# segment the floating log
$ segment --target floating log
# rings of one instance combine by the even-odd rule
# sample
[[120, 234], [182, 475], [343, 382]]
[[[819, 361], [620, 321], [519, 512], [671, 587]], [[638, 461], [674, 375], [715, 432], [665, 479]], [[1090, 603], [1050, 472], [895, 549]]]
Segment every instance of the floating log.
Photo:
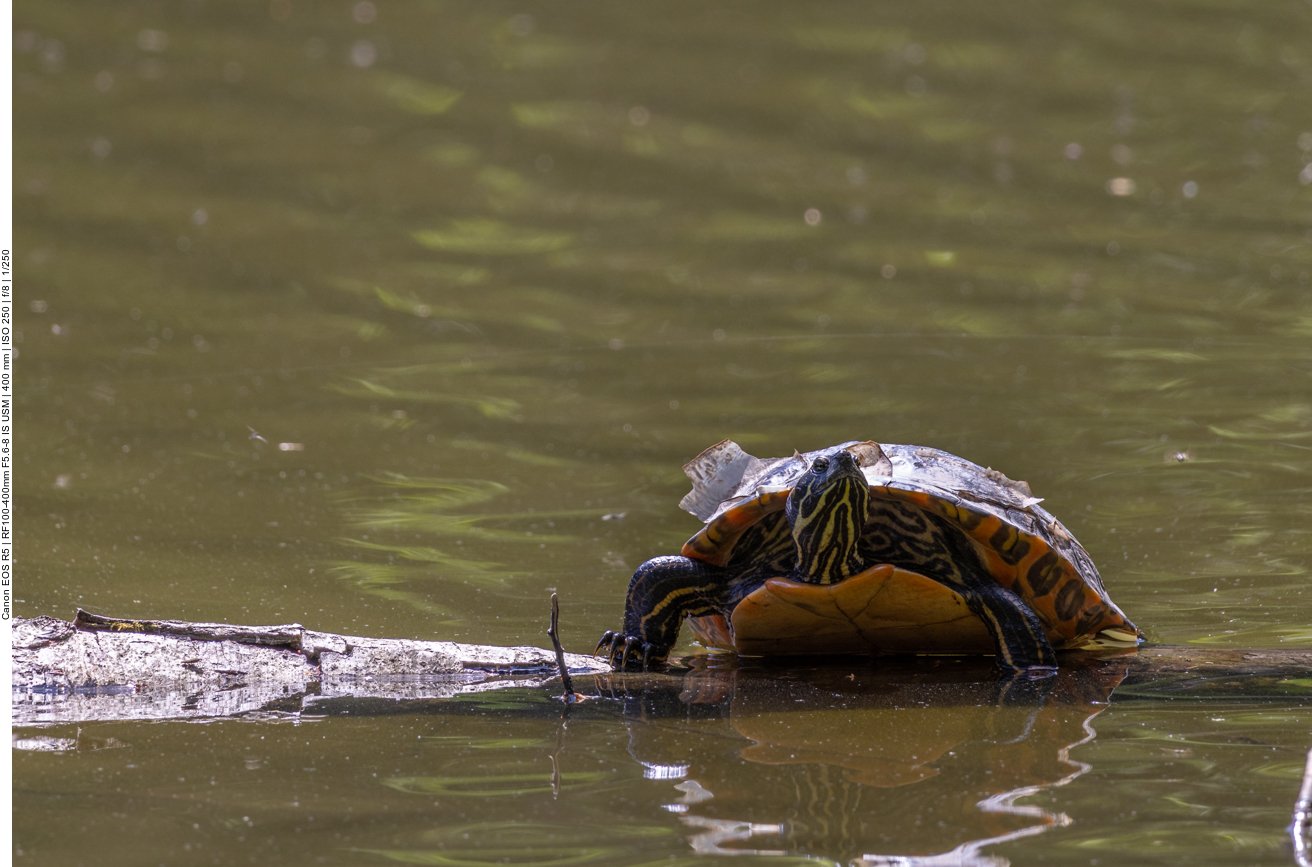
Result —
[[[45, 616], [13, 621], [12, 634], [14, 723], [100, 719], [150, 719], [228, 715], [266, 709], [291, 700], [290, 710], [299, 711], [302, 695], [392, 698], [444, 698], [463, 692], [546, 683], [558, 676], [556, 654], [536, 647], [506, 647], [341, 635], [310, 630], [299, 624], [260, 626], [114, 618], [79, 610], [73, 622]], [[606, 663], [580, 654], [563, 654], [568, 669], [576, 674], [610, 671]]]
[[[14, 722], [20, 724], [108, 719], [152, 719], [224, 716], [250, 712], [297, 713], [326, 698], [437, 699], [475, 691], [546, 684], [560, 677], [556, 652], [534, 647], [507, 647], [352, 636], [314, 631], [299, 624], [260, 626], [114, 618], [79, 610], [73, 622], [48, 617], [15, 620], [12, 630]], [[1312, 671], [1312, 652], [1269, 648], [1232, 649], [1186, 646], [1152, 646], [1134, 650], [1063, 654], [1062, 667], [1116, 664], [1126, 673], [1117, 690], [1117, 697], [1204, 699], [1243, 696], [1268, 698], [1278, 695], [1312, 697], [1306, 679]], [[561, 653], [568, 674], [606, 674], [609, 687], [624, 681], [641, 690], [643, 676], [611, 672], [605, 662], [583, 655]], [[743, 659], [741, 665], [764, 670], [793, 665], [816, 667], [815, 657], [764, 662]], [[691, 660], [698, 677], [713, 676], [702, 656]], [[912, 664], [889, 657], [875, 664], [887, 667]], [[711, 668], [734, 665], [720, 657]]]

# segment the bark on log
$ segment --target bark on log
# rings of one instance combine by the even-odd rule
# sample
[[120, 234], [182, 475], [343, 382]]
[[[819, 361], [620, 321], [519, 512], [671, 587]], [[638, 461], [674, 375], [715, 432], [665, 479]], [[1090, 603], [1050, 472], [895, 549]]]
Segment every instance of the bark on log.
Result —
[[[73, 623], [46, 616], [15, 621], [12, 630], [14, 723], [100, 719], [149, 719], [227, 715], [267, 709], [289, 701], [287, 710], [300, 711], [302, 695], [392, 698], [441, 698], [464, 692], [545, 683], [557, 677], [555, 653], [535, 647], [504, 647], [339, 635], [306, 629], [299, 624], [260, 626], [109, 618], [80, 610]], [[609, 671], [607, 664], [583, 655], [564, 654], [569, 671], [580, 674]]]

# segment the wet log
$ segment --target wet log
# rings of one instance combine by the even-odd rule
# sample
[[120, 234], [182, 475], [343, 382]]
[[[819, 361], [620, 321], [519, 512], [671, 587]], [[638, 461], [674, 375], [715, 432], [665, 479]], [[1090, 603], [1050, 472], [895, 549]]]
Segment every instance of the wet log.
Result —
[[[557, 654], [547, 649], [360, 637], [319, 632], [297, 624], [262, 626], [112, 618], [80, 610], [72, 622], [49, 617], [15, 620], [12, 630], [14, 720], [19, 724], [107, 719], [152, 719], [221, 716], [254, 712], [301, 713], [317, 701], [335, 697], [398, 699], [447, 698], [461, 693], [550, 683], [558, 678]], [[1274, 694], [1312, 696], [1306, 680], [1312, 673], [1312, 652], [1274, 648], [1233, 649], [1186, 646], [1151, 646], [1133, 650], [1063, 654], [1062, 666], [1121, 665], [1126, 675], [1117, 688], [1117, 699], [1271, 698]], [[580, 654], [561, 654], [568, 672], [577, 675], [610, 673], [606, 663]], [[790, 661], [744, 661], [745, 666], [790, 665]], [[887, 668], [900, 665], [896, 657], [876, 663]], [[816, 658], [791, 661], [814, 667]]]
[[[15, 620], [11, 631], [14, 723], [218, 716], [277, 708], [282, 701], [292, 711], [301, 711], [300, 697], [441, 698], [464, 692], [546, 683], [558, 676], [556, 655], [547, 649], [362, 637], [319, 632], [296, 624], [261, 626], [113, 618], [79, 610], [73, 622], [47, 617]], [[566, 666], [577, 675], [610, 670], [606, 663], [579, 654], [563, 654]]]
[[1312, 651], [1280, 648], [1232, 648], [1197, 646], [1146, 645], [1140, 648], [1116, 653], [1076, 653], [1063, 656], [1063, 663], [1079, 664], [1082, 655], [1099, 664], [1124, 663], [1126, 675], [1115, 691], [1115, 700], [1255, 701], [1288, 700], [1303, 702], [1312, 700]]

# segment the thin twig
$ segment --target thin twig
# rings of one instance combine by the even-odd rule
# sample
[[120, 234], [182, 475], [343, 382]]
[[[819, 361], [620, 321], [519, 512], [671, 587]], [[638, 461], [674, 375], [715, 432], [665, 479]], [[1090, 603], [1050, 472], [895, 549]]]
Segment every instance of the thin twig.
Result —
[[553, 592], [551, 596], [551, 613], [550, 624], [547, 634], [551, 639], [556, 655], [558, 669], [565, 692], [563, 698], [566, 703], [572, 703], [577, 700], [570, 675], [565, 661], [563, 648], [558, 636], [558, 627], [559, 611], [557, 594]]
[[73, 625], [79, 630], [90, 631], [128, 632], [213, 641], [232, 641], [243, 644], [300, 649], [305, 628], [298, 623], [269, 626], [249, 626], [215, 623], [201, 623], [165, 620], [134, 620], [104, 616], [78, 609]]

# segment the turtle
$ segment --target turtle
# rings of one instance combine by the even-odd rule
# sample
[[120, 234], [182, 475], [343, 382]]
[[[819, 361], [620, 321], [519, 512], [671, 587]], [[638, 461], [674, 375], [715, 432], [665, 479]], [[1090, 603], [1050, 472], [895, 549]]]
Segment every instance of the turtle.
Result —
[[757, 459], [727, 439], [707, 449], [683, 467], [694, 487], [679, 505], [706, 522], [676, 556], [658, 556], [643, 563], [631, 577], [621, 629], [604, 633], [595, 650], [619, 668], [640, 664], [644, 670], [665, 663], [685, 619], [705, 647], [752, 655], [883, 653], [992, 654], [1002, 672], [1041, 677], [1056, 671], [1056, 650], [1090, 645], [1137, 646], [1142, 633], [1110, 599], [1090, 556], [1064, 525], [1040, 506], [1027, 484], [936, 448], [855, 441], [786, 458]]

